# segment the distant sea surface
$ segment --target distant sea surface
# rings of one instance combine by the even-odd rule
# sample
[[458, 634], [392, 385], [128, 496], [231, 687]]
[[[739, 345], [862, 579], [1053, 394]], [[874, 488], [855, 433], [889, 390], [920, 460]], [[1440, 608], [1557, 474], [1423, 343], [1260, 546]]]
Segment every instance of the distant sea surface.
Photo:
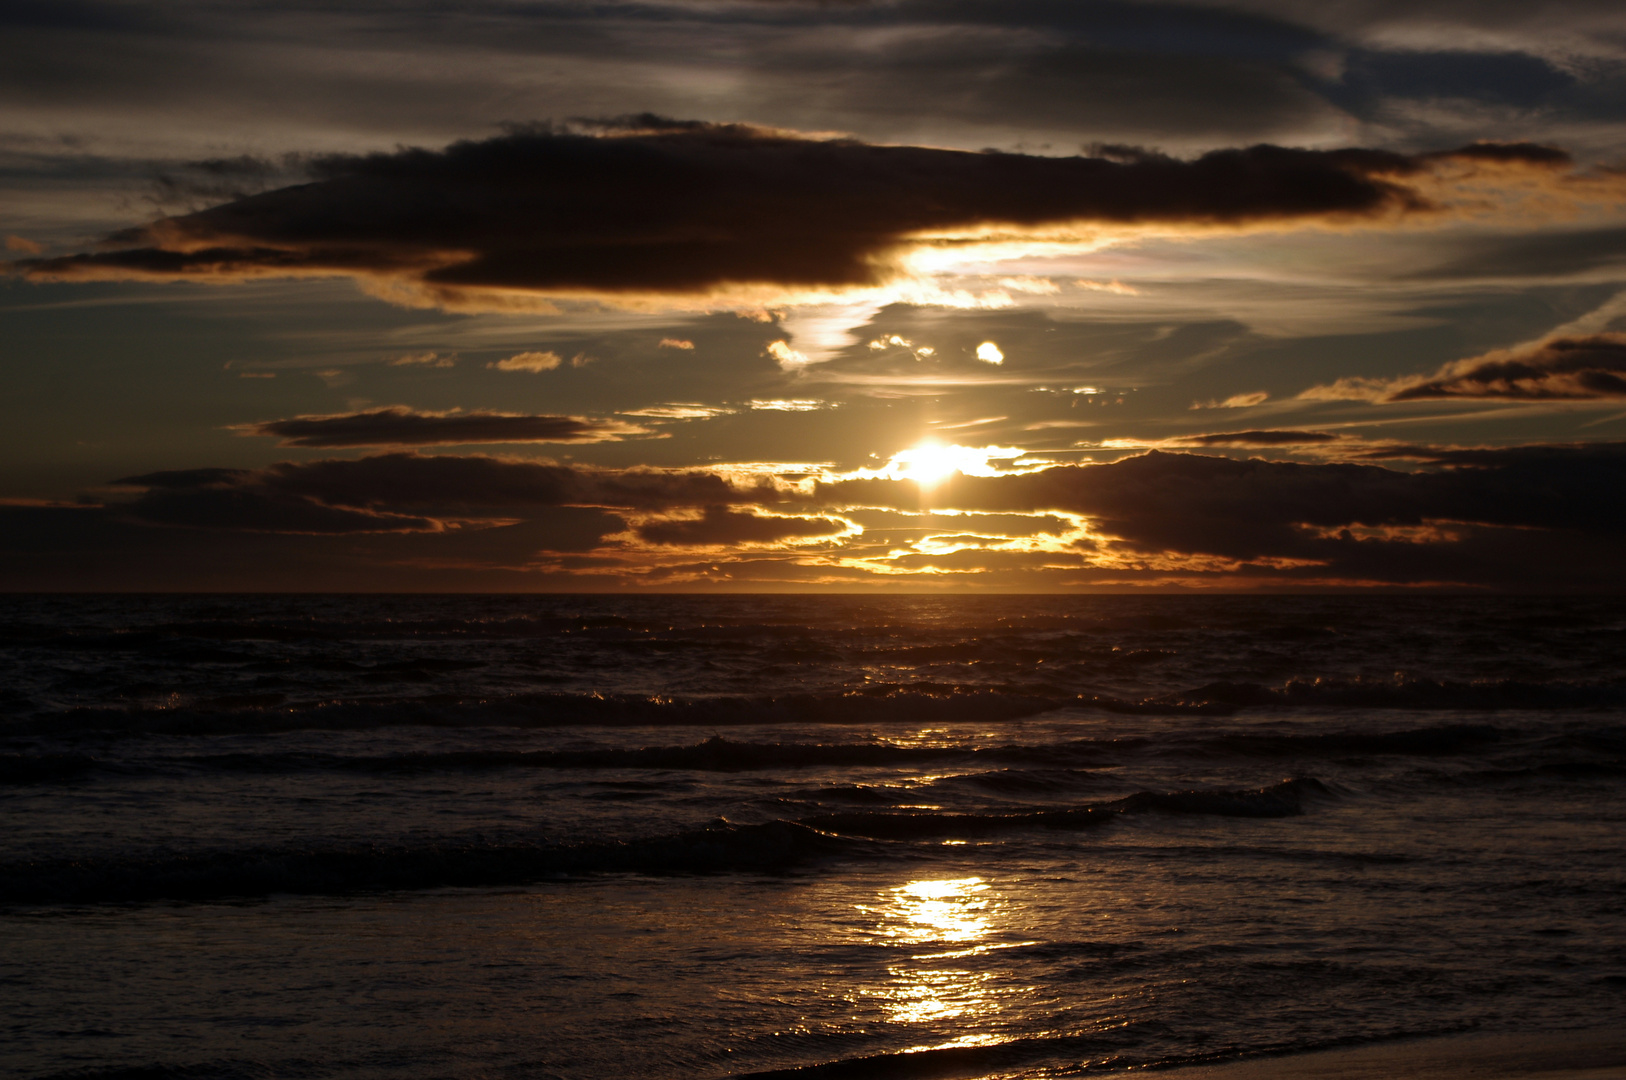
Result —
[[1058, 1077], [1472, 1030], [1546, 1033], [1626, 1025], [1626, 604], [1618, 599], [1383, 597], [835, 597], [6, 596], [0, 609], [0, 1072], [23, 1078], [385, 1078]]

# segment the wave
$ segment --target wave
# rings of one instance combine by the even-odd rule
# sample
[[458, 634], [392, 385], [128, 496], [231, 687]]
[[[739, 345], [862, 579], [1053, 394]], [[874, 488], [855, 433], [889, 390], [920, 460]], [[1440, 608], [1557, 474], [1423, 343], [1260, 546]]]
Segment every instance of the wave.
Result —
[[173, 648], [178, 640], [186, 642], [299, 643], [398, 640], [497, 640], [547, 637], [588, 632], [609, 636], [618, 631], [643, 635], [668, 628], [668, 622], [609, 616], [576, 617], [518, 616], [514, 617], [344, 618], [290, 615], [281, 617], [200, 619], [65, 631], [52, 623], [12, 621], [0, 625], [0, 642], [20, 642], [39, 647], [77, 650], [126, 651]]
[[381, 773], [410, 773], [520, 769], [599, 770], [609, 769], [726, 772], [824, 767], [925, 766], [965, 757], [968, 752], [951, 748], [907, 747], [885, 744], [771, 744], [733, 741], [715, 735], [701, 743], [689, 745], [549, 751], [453, 751], [410, 753], [379, 756], [351, 756], [320, 754], [228, 754], [193, 757], [185, 760], [205, 768], [231, 771], [272, 772], [319, 769]]
[[1581, 710], [1626, 706], [1626, 686], [1564, 682], [1292, 679], [1277, 687], [1256, 683], [1213, 683], [1187, 690], [1135, 698], [1076, 692], [1051, 684], [981, 686], [939, 682], [902, 683], [820, 693], [685, 696], [548, 692], [485, 694], [434, 692], [431, 686], [443, 671], [481, 666], [472, 662], [415, 660], [365, 669], [354, 677], [367, 687], [360, 692], [300, 700], [296, 688], [181, 699], [162, 686], [126, 687], [119, 702], [51, 710], [5, 709], [0, 734], [47, 735], [78, 731], [141, 734], [223, 734], [309, 730], [350, 730], [398, 727], [730, 726], [772, 724], [995, 724], [1065, 709], [1152, 716], [1229, 716], [1243, 711], [1312, 708], [1320, 710]]
[[1612, 779], [1626, 777], [1626, 760], [1608, 761], [1555, 761], [1519, 768], [1488, 769], [1467, 774], [1459, 779], [1467, 782], [1496, 783], [1530, 780], [1571, 780]]
[[1137, 793], [1122, 799], [1072, 809], [1015, 814], [854, 813], [743, 825], [720, 819], [707, 827], [642, 839], [568, 844], [533, 841], [493, 842], [457, 840], [426, 844], [336, 844], [324, 847], [272, 847], [181, 855], [29, 860], [0, 865], [0, 905], [62, 905], [259, 898], [280, 894], [336, 894], [457, 887], [502, 887], [601, 873], [694, 874], [727, 872], [786, 873], [816, 861], [897, 854], [885, 844], [1040, 829], [1080, 830], [1104, 825], [1126, 814], [1154, 813], [1275, 819], [1304, 813], [1307, 800], [1329, 792], [1314, 778], [1298, 778], [1253, 791], [1211, 790]]
[[912, 840], [964, 838], [1038, 829], [1077, 831], [1106, 825], [1120, 815], [1150, 813], [1176, 815], [1275, 818], [1303, 815], [1308, 799], [1332, 794], [1319, 780], [1304, 776], [1255, 790], [1199, 790], [1163, 793], [1143, 791], [1114, 801], [1074, 808], [1006, 813], [975, 814], [859, 812], [825, 814], [800, 820], [802, 824], [830, 833], [888, 840]]
[[1485, 724], [1453, 724], [1385, 732], [1343, 732], [1286, 734], [1231, 733], [1200, 738], [1192, 748], [1202, 753], [1249, 757], [1376, 755], [1427, 756], [1460, 754], [1491, 746], [1513, 737], [1512, 731]]
[[276, 1066], [252, 1061], [228, 1060], [191, 1064], [153, 1064], [79, 1068], [50, 1074], [40, 1080], [271, 1080], [292, 1076], [321, 1076], [329, 1070], [319, 1068], [315, 1062], [280, 1062]]
[[0, 753], [0, 784], [12, 785], [57, 782], [77, 779], [91, 773], [116, 769], [109, 763], [81, 753], [54, 753], [34, 754]]
[[340, 894], [456, 887], [500, 887], [596, 873], [696, 874], [735, 871], [782, 873], [816, 859], [863, 853], [864, 841], [835, 836], [793, 821], [744, 825], [724, 823], [654, 838], [569, 845], [540, 842], [492, 843], [460, 840], [418, 845], [348, 844], [306, 848], [280, 847], [143, 858], [121, 857], [31, 861], [0, 866], [0, 903], [13, 905], [126, 903], [162, 900], [199, 901], [228, 898], [260, 898], [280, 894]]
[[262, 704], [247, 700], [169, 708], [79, 708], [6, 722], [0, 732], [23, 735], [50, 735], [72, 732], [207, 735], [312, 730], [359, 730], [401, 726], [541, 728], [575, 726], [735, 726], [751, 724], [842, 724], [846, 725], [992, 723], [1023, 718], [1075, 703], [1071, 698], [987, 689], [950, 687], [751, 697], [731, 696], [699, 697], [541, 693], [472, 698], [438, 695], [401, 698], [328, 700], [303, 704]]
[[[355, 755], [309, 751], [240, 752], [113, 759], [78, 752], [0, 753], [0, 786], [73, 783], [100, 775], [245, 773], [267, 775], [312, 772], [406, 775], [495, 772], [505, 770], [730, 772], [862, 768], [919, 769], [956, 768], [970, 771], [940, 778], [939, 782], [1003, 795], [1030, 796], [1072, 791], [1091, 781], [1095, 771], [1151, 758], [1308, 760], [1370, 756], [1427, 758], [1518, 754], [1520, 775], [1575, 776], [1618, 776], [1626, 735], [1615, 726], [1570, 732], [1560, 737], [1533, 740], [1520, 729], [1486, 724], [1447, 724], [1376, 732], [1346, 731], [1302, 733], [1216, 732], [1169, 732], [1154, 736], [1071, 740], [1067, 742], [970, 746], [905, 746], [888, 743], [775, 743], [731, 740], [717, 734], [699, 743], [637, 747], [563, 750], [474, 749]], [[831, 797], [853, 802], [882, 802], [896, 793], [849, 783], [824, 789]], [[1484, 775], [1513, 775], [1504, 769]]]
[[1133, 1037], [1115, 1033], [1021, 1038], [991, 1045], [951, 1047], [878, 1054], [811, 1065], [737, 1074], [733, 1080], [939, 1080], [988, 1075], [1056, 1059], [1066, 1059], [1071, 1063], [1093, 1056], [1092, 1068], [1107, 1070], [1143, 1063], [1138, 1058], [1124, 1059], [1111, 1052], [1121, 1050]]
[[[1304, 1039], [1260, 1045], [1241, 1052], [1234, 1044], [1226, 1049], [1168, 1053], [1168, 1025], [1154, 1020], [1120, 1022], [1096, 1031], [1016, 1038], [986, 1045], [942, 1047], [875, 1054], [813, 1064], [735, 1074], [731, 1080], [934, 1080], [993, 1075], [1027, 1075], [1038, 1066], [1060, 1065], [1059, 1075], [1076, 1075], [1083, 1067], [1091, 1075], [1150, 1071], [1182, 1066], [1224, 1066], [1245, 1060], [1292, 1059], [1298, 1055], [1359, 1047], [1398, 1040], [1459, 1035], [1477, 1028], [1475, 1023], [1458, 1023], [1325, 1039]], [[1147, 1042], [1162, 1043], [1161, 1053]]]
[[1423, 678], [1398, 677], [1391, 679], [1337, 678], [1293, 678], [1277, 688], [1255, 683], [1213, 683], [1173, 696], [1167, 700], [1197, 707], [1263, 708], [1296, 706], [1430, 710], [1589, 709], [1626, 705], [1626, 687], [1615, 683], [1533, 682], [1517, 680], [1441, 681]]

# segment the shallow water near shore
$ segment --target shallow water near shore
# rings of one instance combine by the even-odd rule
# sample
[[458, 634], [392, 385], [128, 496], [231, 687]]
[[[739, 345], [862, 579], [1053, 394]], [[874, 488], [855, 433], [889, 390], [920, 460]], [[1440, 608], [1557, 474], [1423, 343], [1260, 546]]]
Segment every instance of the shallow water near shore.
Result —
[[1415, 1036], [1513, 1031], [1538, 1036], [1626, 1023], [1626, 605], [1614, 600], [1379, 597], [10, 597], [0, 625], [0, 935], [0, 1063], [18, 1077], [401, 1077], [1054, 1076], [1152, 1066], [1190, 1066]]

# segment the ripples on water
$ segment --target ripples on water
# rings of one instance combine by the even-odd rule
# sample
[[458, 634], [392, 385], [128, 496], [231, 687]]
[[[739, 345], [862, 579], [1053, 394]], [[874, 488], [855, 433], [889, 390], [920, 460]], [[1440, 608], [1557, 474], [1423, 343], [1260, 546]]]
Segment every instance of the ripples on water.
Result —
[[1626, 607], [1616, 601], [1463, 598], [1005, 597], [966, 598], [698, 597], [11, 597], [0, 621], [0, 934], [0, 1062], [20, 1077], [722, 1076], [818, 1067], [799, 1076], [1049, 1076], [1474, 1028], [1549, 1030], [1626, 1020]]

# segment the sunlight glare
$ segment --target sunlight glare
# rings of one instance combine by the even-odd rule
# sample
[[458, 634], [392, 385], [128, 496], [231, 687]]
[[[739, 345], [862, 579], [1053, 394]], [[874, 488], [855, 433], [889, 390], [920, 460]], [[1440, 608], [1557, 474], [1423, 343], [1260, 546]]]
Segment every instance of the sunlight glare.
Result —
[[1010, 462], [1023, 456], [1025, 452], [1017, 448], [996, 446], [970, 447], [953, 444], [946, 445], [928, 441], [895, 454], [878, 474], [891, 479], [910, 479], [927, 486], [938, 484], [957, 473], [969, 476], [994, 476], [1006, 471], [995, 466], [994, 461]]
[[962, 1030], [967, 1024], [992, 1017], [998, 1010], [998, 975], [971, 959], [997, 947], [989, 940], [994, 931], [995, 902], [983, 878], [967, 878], [913, 881], [890, 889], [885, 903], [876, 908], [859, 907], [869, 917], [879, 917], [874, 932], [910, 949], [910, 956], [887, 966], [892, 981], [885, 988], [874, 991], [883, 999], [889, 1021], [911, 1024], [956, 1021], [961, 1028], [960, 1036], [981, 1039], [985, 1033]]

